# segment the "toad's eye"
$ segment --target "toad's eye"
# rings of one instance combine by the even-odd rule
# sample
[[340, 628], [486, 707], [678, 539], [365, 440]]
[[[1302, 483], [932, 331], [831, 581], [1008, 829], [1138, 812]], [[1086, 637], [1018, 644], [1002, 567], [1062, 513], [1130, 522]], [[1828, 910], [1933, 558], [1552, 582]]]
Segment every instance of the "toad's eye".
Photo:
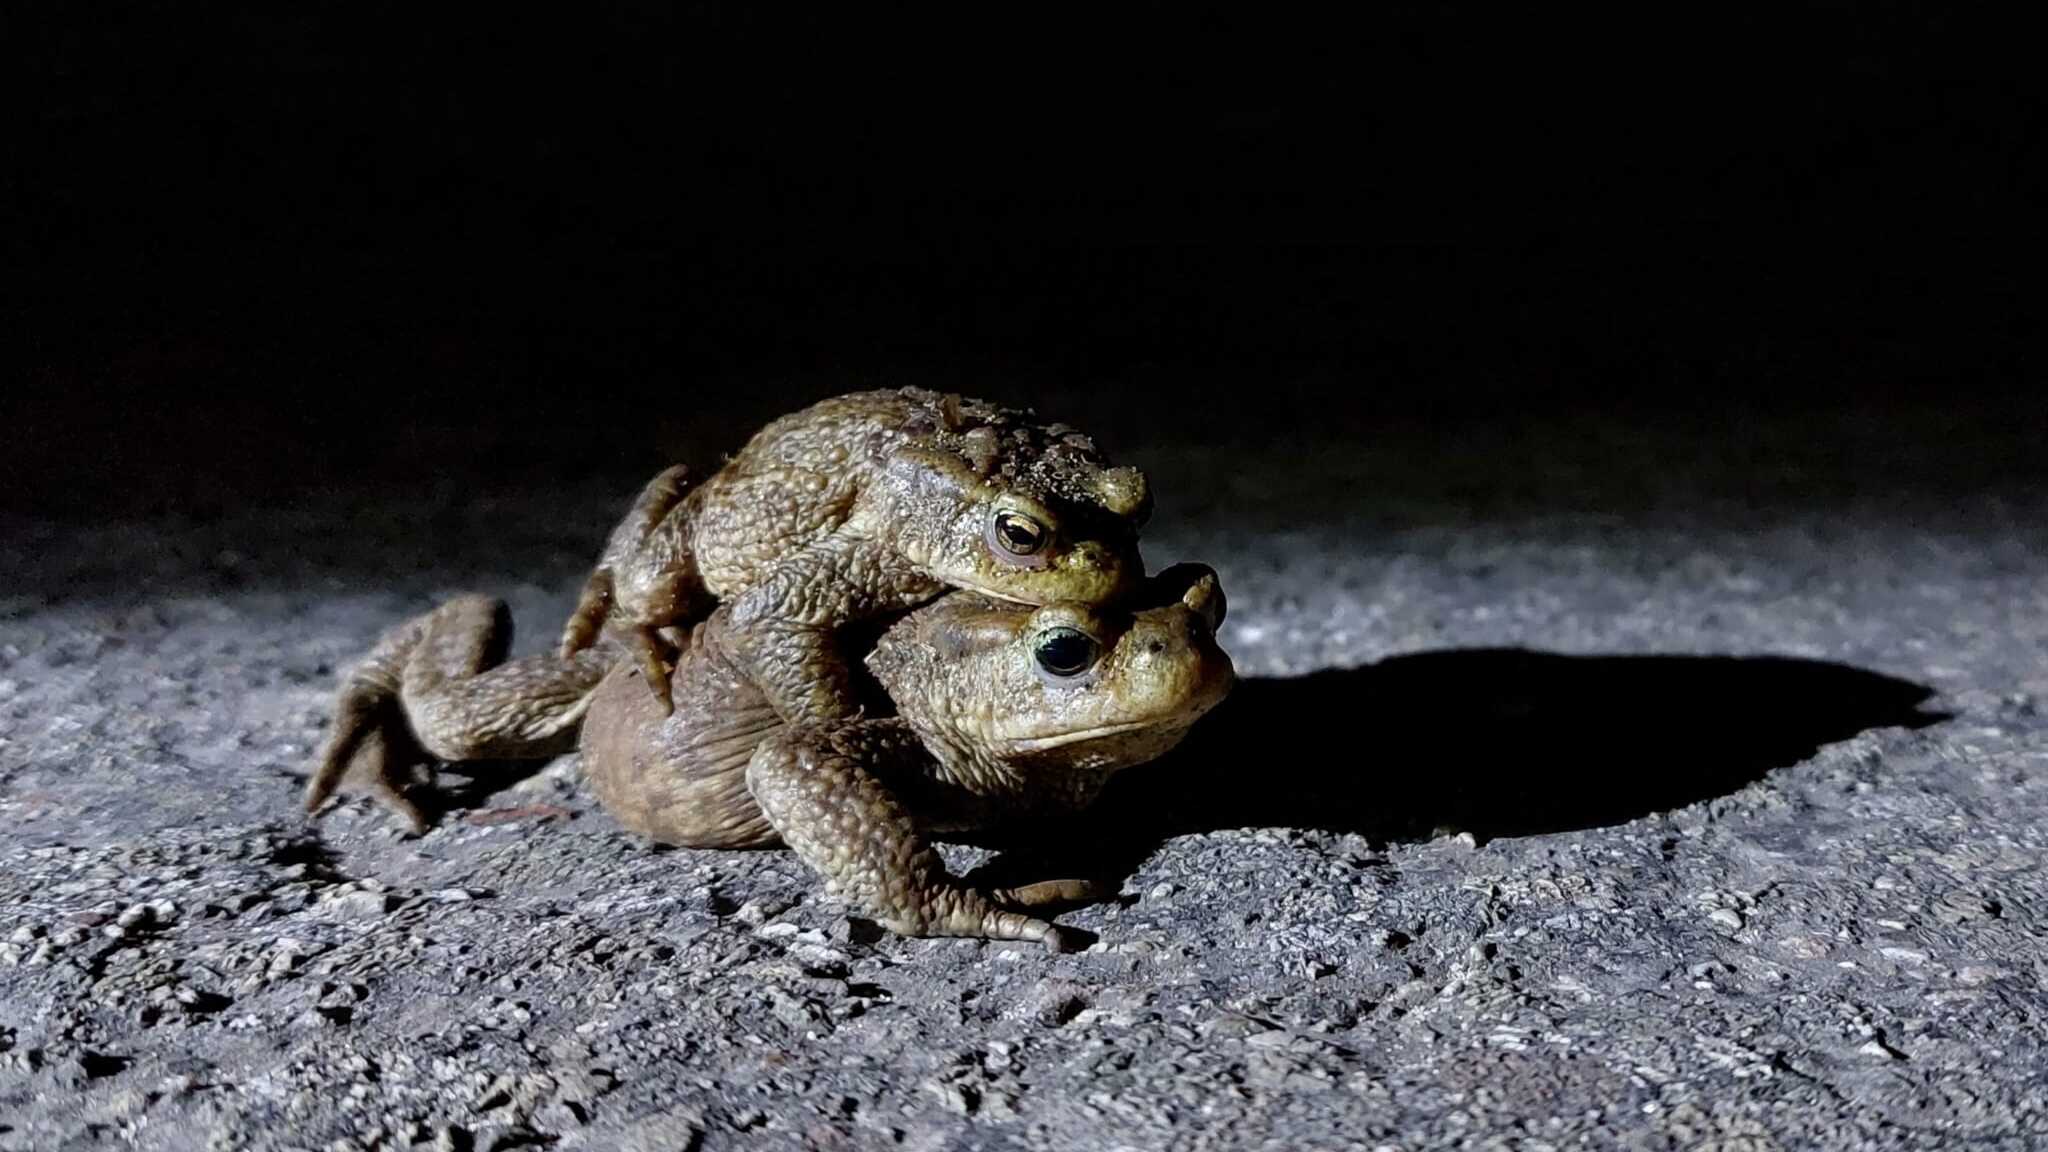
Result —
[[1029, 557], [1039, 552], [1045, 545], [1048, 533], [1042, 524], [1029, 516], [1013, 511], [997, 513], [991, 525], [990, 540], [1002, 551], [1016, 557]]
[[1076, 629], [1061, 627], [1048, 630], [1037, 641], [1034, 653], [1037, 663], [1047, 672], [1055, 676], [1068, 677], [1078, 675], [1093, 666], [1098, 656], [1098, 649], [1094, 640], [1086, 634]]

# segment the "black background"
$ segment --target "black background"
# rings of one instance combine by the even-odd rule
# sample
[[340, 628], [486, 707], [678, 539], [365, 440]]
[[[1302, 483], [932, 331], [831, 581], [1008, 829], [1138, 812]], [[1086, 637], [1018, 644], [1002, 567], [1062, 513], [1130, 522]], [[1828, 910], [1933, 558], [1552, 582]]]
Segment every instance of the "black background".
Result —
[[1596, 412], [1660, 425], [1803, 407], [1907, 422], [1928, 406], [2025, 412], [2042, 362], [2035, 288], [2044, 129], [2028, 41], [1987, 7], [1875, 4], [1530, 9], [1363, 7], [1344, 23], [1240, 5], [1224, 16], [1176, 5], [879, 18], [687, 5], [593, 5], [538, 13], [307, 3], [287, 5], [10, 5], [1, 37], [17, 89], [4, 187], [8, 391], [0, 481], [20, 507], [50, 513], [288, 498], [308, 484], [416, 480], [444, 470], [644, 473], [683, 453], [728, 448], [749, 424], [825, 392], [883, 383], [931, 383], [1082, 416], [1107, 439], [1329, 439]]

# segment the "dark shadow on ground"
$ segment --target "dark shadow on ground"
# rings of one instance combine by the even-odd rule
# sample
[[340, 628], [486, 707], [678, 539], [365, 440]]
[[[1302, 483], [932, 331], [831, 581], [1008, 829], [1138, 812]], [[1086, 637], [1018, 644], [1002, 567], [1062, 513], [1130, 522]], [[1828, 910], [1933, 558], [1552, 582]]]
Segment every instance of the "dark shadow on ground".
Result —
[[494, 760], [434, 765], [432, 785], [410, 790], [408, 794], [421, 809], [431, 824], [439, 825], [489, 810], [491, 798], [531, 778], [547, 767], [552, 760]]
[[[1358, 833], [1379, 845], [1461, 831], [1486, 840], [1602, 827], [1724, 796], [1868, 729], [1922, 728], [1950, 717], [1925, 707], [1934, 692], [1918, 684], [1847, 665], [1783, 657], [1571, 656], [1514, 649], [1466, 649], [1394, 657], [1373, 665], [1290, 678], [1245, 679], [1173, 754], [1116, 777], [1092, 811], [1053, 830], [1041, 825], [963, 838], [1007, 851], [972, 877], [977, 883], [1008, 884], [1062, 875], [1121, 879], [1172, 836], [1226, 829], [1280, 827]], [[542, 761], [447, 765], [438, 785], [412, 794], [435, 824], [485, 807], [490, 797], [540, 770]]]
[[1378, 664], [1284, 679], [1247, 679], [1166, 758], [1118, 776], [1083, 825], [1045, 856], [1024, 833], [990, 877], [1018, 868], [1081, 867], [1091, 874], [1123, 876], [1171, 836], [1235, 828], [1288, 827], [1359, 833], [1379, 844], [1461, 830], [1484, 840], [1609, 826], [1728, 794], [1864, 730], [1895, 726], [1919, 729], [1949, 717], [1922, 708], [1934, 693], [1918, 684], [1841, 664], [1777, 657], [1571, 656], [1512, 649], [1474, 649], [1393, 657]]

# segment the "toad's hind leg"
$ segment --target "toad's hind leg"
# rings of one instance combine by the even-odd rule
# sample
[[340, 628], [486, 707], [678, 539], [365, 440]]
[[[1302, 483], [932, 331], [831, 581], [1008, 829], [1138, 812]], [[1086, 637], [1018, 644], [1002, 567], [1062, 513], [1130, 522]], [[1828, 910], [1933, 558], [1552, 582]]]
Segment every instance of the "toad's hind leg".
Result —
[[958, 936], [1037, 941], [1054, 951], [1071, 951], [1075, 941], [1051, 922], [999, 906], [989, 895], [948, 875], [942, 860], [916, 828], [907, 808], [865, 765], [918, 754], [905, 734], [883, 742], [863, 735], [884, 730], [877, 726], [854, 724], [830, 729], [790, 730], [760, 743], [747, 767], [747, 787], [780, 838], [827, 881], [828, 889], [897, 933], [915, 936]]
[[504, 602], [484, 596], [462, 596], [388, 631], [347, 677], [337, 699], [332, 734], [304, 794], [307, 812], [315, 812], [345, 781], [363, 787], [417, 831], [426, 829], [426, 817], [406, 793], [422, 763], [552, 758], [573, 748], [588, 697], [616, 654], [608, 651], [586, 651], [564, 660], [551, 654], [504, 662], [513, 626]]
[[558, 652], [566, 659], [593, 646], [609, 622], [638, 661], [656, 698], [666, 712], [669, 705], [669, 671], [662, 629], [690, 622], [709, 605], [697, 567], [686, 499], [697, 486], [697, 478], [682, 464], [663, 470], [643, 488], [628, 512], [615, 527], [564, 628]]

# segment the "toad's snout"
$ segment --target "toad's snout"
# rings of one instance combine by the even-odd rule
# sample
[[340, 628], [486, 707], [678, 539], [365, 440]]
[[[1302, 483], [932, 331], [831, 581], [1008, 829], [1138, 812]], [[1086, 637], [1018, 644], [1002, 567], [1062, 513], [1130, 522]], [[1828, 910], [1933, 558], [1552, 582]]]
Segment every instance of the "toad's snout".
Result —
[[1136, 662], [1142, 674], [1155, 678], [1176, 701], [1175, 706], [1199, 714], [1227, 695], [1235, 683], [1235, 671], [1229, 656], [1217, 643], [1216, 633], [1226, 616], [1227, 602], [1216, 571], [1204, 563], [1180, 563], [1163, 570], [1154, 577], [1147, 601], [1167, 611], [1151, 618], [1151, 633], [1136, 650]]

